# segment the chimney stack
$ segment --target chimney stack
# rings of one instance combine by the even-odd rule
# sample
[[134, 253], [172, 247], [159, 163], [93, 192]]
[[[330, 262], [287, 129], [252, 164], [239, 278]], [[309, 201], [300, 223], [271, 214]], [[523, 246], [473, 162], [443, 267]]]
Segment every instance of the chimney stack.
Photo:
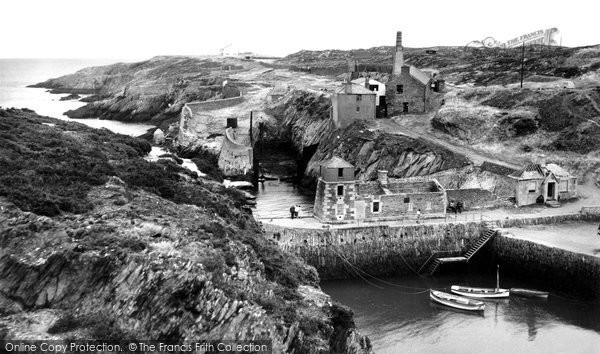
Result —
[[377, 171], [378, 179], [381, 185], [387, 185], [388, 181], [388, 175], [387, 177], [388, 171], [386, 170], [379, 170]]
[[364, 84], [366, 89], [369, 89], [369, 77], [365, 77], [365, 84]]
[[396, 76], [400, 75], [401, 69], [404, 63], [403, 56], [402, 36], [402, 32], [398, 30], [396, 37], [396, 44], [394, 56], [394, 64], [392, 76]]

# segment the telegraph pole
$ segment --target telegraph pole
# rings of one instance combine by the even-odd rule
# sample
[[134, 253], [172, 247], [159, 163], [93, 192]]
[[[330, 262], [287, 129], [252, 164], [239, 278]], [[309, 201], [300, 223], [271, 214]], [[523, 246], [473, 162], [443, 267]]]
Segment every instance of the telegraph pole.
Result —
[[520, 83], [520, 87], [522, 90], [523, 86], [524, 66], [525, 45], [525, 42], [523, 42], [522, 49], [521, 67]]

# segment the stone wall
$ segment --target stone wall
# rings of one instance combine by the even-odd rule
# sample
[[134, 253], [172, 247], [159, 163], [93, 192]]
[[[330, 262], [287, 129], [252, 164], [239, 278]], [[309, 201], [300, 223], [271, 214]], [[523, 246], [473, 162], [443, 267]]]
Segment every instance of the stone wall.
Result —
[[504, 272], [534, 279], [547, 285], [546, 290], [565, 292], [581, 297], [593, 299], [600, 299], [600, 258], [543, 245], [533, 242], [516, 238], [504, 230], [500, 235], [494, 238], [491, 243], [491, 250], [497, 258]]
[[332, 119], [337, 129], [344, 129], [353, 123], [357, 120], [374, 120], [376, 115], [375, 108], [375, 94], [344, 94], [343, 93], [333, 95], [332, 100]]
[[362, 270], [377, 276], [414, 273], [427, 261], [433, 252], [444, 251], [458, 255], [465, 251], [470, 243], [476, 240], [485, 228], [483, 223], [473, 222], [469, 223], [423, 224], [420, 225], [338, 228], [326, 230], [310, 229], [293, 229], [265, 224], [266, 236], [278, 240], [281, 247], [300, 256], [317, 269], [322, 279], [356, 278], [357, 274], [350, 266], [348, 262]]
[[184, 105], [189, 108], [194, 115], [197, 112], [212, 110], [220, 109], [228, 107], [234, 106], [243, 102], [244, 98], [241, 94], [240, 96], [231, 98], [216, 100], [205, 101], [197, 102], [191, 102]]
[[239, 143], [232, 128], [227, 128], [225, 134], [218, 161], [218, 166], [224, 176], [231, 176], [244, 175], [252, 170], [253, 164], [253, 150], [250, 146]]
[[[388, 104], [388, 114], [393, 115], [403, 113], [403, 103], [408, 102], [408, 113], [422, 113], [429, 109], [429, 102], [431, 94], [431, 91], [429, 87], [410, 75], [409, 68], [405, 66], [402, 69], [400, 75], [392, 78], [386, 85], [386, 100]], [[397, 93], [397, 85], [402, 85], [403, 89], [402, 93]]]
[[464, 210], [470, 210], [477, 209], [494, 207], [499, 201], [497, 196], [490, 191], [484, 189], [476, 188], [472, 188], [468, 189], [446, 189], [448, 201], [462, 202]]
[[[294, 229], [268, 224], [264, 225], [267, 237], [277, 240], [282, 248], [300, 256], [308, 263], [316, 268], [323, 279], [357, 278], [357, 274], [349, 264], [369, 273], [377, 276], [415, 273], [425, 264], [434, 252], [443, 251], [446, 256], [463, 254], [472, 242], [476, 240], [492, 221], [482, 222], [423, 224], [397, 226], [373, 226], [318, 229]], [[508, 228], [529, 225], [561, 223], [568, 221], [600, 221], [600, 213], [584, 215], [578, 213], [566, 215], [494, 220], [497, 226]], [[485, 254], [478, 255], [485, 258]], [[534, 257], [531, 253], [528, 258]]]

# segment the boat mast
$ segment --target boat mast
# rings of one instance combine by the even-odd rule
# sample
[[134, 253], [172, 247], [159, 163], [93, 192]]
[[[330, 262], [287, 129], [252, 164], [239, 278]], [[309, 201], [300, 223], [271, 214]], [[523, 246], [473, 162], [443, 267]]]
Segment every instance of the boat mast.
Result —
[[497, 264], [497, 283], [496, 290], [500, 289], [499, 288], [499, 264]]

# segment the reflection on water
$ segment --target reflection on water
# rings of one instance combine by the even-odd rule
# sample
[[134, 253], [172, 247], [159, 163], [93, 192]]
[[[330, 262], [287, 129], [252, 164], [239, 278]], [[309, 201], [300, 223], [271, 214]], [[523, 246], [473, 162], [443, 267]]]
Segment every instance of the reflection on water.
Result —
[[290, 182], [284, 182], [276, 180], [267, 180], [269, 181], [259, 182], [256, 193], [256, 200], [257, 204], [254, 213], [255, 217], [260, 218], [285, 218], [290, 217], [289, 208], [294, 205], [300, 205], [302, 209], [301, 217], [313, 214], [314, 199], [314, 195], [310, 195], [296, 185]]
[[[483, 316], [432, 304], [429, 299], [428, 288], [447, 289], [453, 284], [463, 284], [493, 286], [494, 275], [463, 274], [458, 275], [445, 275], [436, 278], [402, 277], [384, 278], [394, 286], [370, 279], [376, 287], [360, 280], [326, 281], [321, 284], [323, 290], [337, 300], [353, 309], [355, 313], [355, 320], [362, 334], [368, 335], [377, 353], [528, 353], [596, 353], [600, 345], [600, 304], [571, 300], [552, 295], [546, 300], [512, 297], [508, 299], [487, 301]], [[533, 284], [516, 279], [501, 279], [502, 287], [522, 287], [539, 288], [540, 284]]]

